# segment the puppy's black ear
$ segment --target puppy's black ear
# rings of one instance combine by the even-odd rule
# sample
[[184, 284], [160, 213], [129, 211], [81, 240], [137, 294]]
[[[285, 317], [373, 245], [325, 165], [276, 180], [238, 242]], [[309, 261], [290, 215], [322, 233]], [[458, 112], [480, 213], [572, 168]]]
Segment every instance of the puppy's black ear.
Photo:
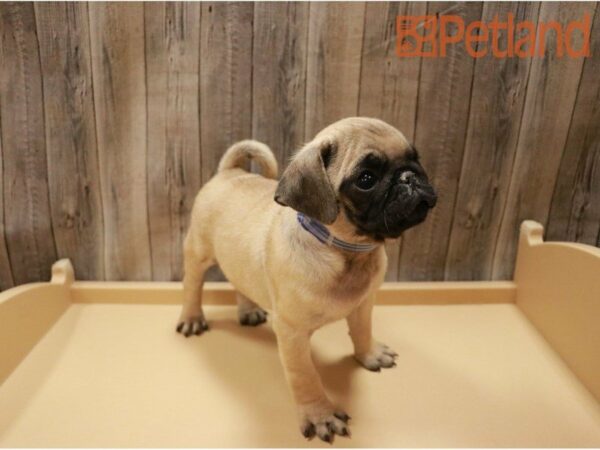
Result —
[[283, 173], [275, 193], [275, 201], [284, 206], [288, 206], [308, 216], [326, 224], [330, 224], [334, 222], [338, 214], [339, 209], [336, 194], [328, 176], [326, 169], [335, 152], [335, 145], [328, 142], [319, 144], [312, 142], [299, 151]]

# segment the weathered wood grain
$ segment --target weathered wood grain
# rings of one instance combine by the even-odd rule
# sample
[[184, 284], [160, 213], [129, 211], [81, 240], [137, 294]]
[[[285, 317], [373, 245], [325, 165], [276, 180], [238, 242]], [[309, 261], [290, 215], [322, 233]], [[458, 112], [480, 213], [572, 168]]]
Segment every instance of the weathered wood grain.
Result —
[[[252, 133], [252, 47], [254, 4], [241, 2], [223, 3], [214, 3], [202, 3], [200, 45], [201, 58], [200, 69], [200, 94], [202, 182], [206, 183], [215, 173], [219, 160], [228, 147], [237, 141], [251, 137]], [[209, 280], [221, 280], [225, 278], [217, 269], [210, 269], [204, 277]]]
[[40, 57], [43, 85], [48, 176], [48, 183], [54, 234], [58, 257], [69, 257], [74, 265], [78, 279], [104, 279], [104, 236], [94, 110], [87, 5], [83, 3], [35, 3], [36, 22], [40, 47]]
[[2, 135], [2, 127], [0, 121], [0, 291], [7, 289], [13, 286], [14, 282], [5, 236], [4, 213], [4, 198], [3, 193], [4, 189], [3, 182], [3, 168]]
[[[446, 255], [459, 176], [461, 169], [469, 112], [473, 74], [474, 59], [466, 53], [463, 42], [449, 47], [447, 57], [423, 58], [420, 74], [418, 108], [415, 136], [415, 145], [419, 152], [422, 162], [438, 194], [438, 202], [424, 223], [404, 233], [400, 258], [399, 278], [403, 280], [440, 280], [444, 278]], [[481, 19], [482, 3], [440, 3], [434, 2], [428, 4], [428, 15], [436, 15], [451, 14], [461, 16], [466, 23]]]
[[[340, 118], [359, 114], [380, 117], [402, 130], [416, 145], [440, 195], [438, 206], [424, 224], [405, 233], [403, 241], [386, 245], [391, 255], [387, 279], [468, 279], [511, 278], [519, 223], [528, 217], [547, 224], [547, 239], [579, 241], [600, 246], [600, 127], [600, 14], [596, 3], [397, 3], [129, 3], [0, 3], [0, 288], [48, 278], [51, 263], [59, 256], [73, 259], [78, 278], [171, 280], [181, 278], [181, 247], [194, 194], [213, 174], [224, 150], [237, 140], [253, 136], [271, 145], [283, 167], [294, 150], [325, 126]], [[461, 45], [452, 47], [445, 58], [399, 58], [396, 54], [396, 15], [459, 14], [468, 22], [515, 13], [515, 20], [567, 22], [589, 12], [593, 18], [592, 58], [556, 57], [554, 34], [550, 33], [544, 58], [472, 59]], [[217, 269], [207, 279], [224, 279]]]
[[200, 44], [201, 48], [200, 81], [200, 97], [202, 164], [202, 182], [207, 182], [214, 173], [222, 155], [230, 145], [239, 140], [251, 137], [252, 129], [252, 45], [254, 4], [242, 2], [217, 3], [202, 3]]
[[[566, 141], [582, 70], [584, 59], [567, 57], [559, 58], [550, 55], [555, 53], [556, 41], [556, 33], [548, 33], [547, 38], [546, 57], [542, 58], [538, 57], [533, 60], [529, 79], [522, 124], [518, 141], [516, 155], [511, 176], [510, 186], [494, 254], [492, 274], [493, 279], [511, 279], [513, 264], [515, 258], [520, 223], [527, 218], [546, 223], [561, 158]], [[595, 3], [542, 3], [540, 8], [539, 23], [554, 20], [565, 26], [569, 21], [581, 19], [585, 12], [593, 14]], [[572, 38], [580, 40], [582, 35], [574, 33]]]
[[15, 284], [49, 279], [51, 264], [57, 259], [50, 213], [47, 174], [42, 85], [34, 9], [32, 3], [5, 3], [0, 6], [0, 116], [2, 120], [2, 131], [4, 216], [5, 234]]
[[108, 279], [146, 280], [152, 278], [148, 223], [146, 161], [146, 101], [144, 44], [143, 3], [89, 3], [89, 14], [97, 137], [105, 232], [105, 272]]
[[[490, 51], [487, 56], [476, 60], [467, 136], [455, 207], [452, 216], [452, 226], [445, 270], [446, 279], [454, 280], [489, 279], [491, 274], [494, 250], [510, 179], [520, 127], [527, 84], [532, 58], [497, 58]], [[510, 13], [514, 14], [515, 22], [530, 21], [536, 24], [539, 11], [539, 4], [527, 2], [518, 3], [491, 2], [484, 4], [483, 21], [489, 23], [497, 15], [501, 21], [506, 21]], [[507, 33], [502, 32], [499, 49], [507, 49]]]
[[364, 26], [365, 4], [361, 2], [351, 3], [326, 2], [322, 3], [310, 3], [309, 19], [306, 101], [305, 139], [309, 140], [320, 130], [331, 123], [345, 117], [357, 115], [360, 83], [361, 54]]
[[[364, 35], [362, 53], [359, 103], [358, 114], [362, 116], [375, 117], [382, 119], [399, 129], [410, 141], [414, 141], [421, 57], [399, 58], [396, 54], [397, 35], [396, 30], [396, 19], [398, 15], [426, 15], [427, 3], [407, 2], [401, 3], [373, 2], [366, 5]], [[397, 280], [398, 274], [401, 239], [386, 242], [386, 249], [388, 256], [388, 269], [386, 275], [388, 281]]]
[[305, 99], [309, 3], [266, 3], [260, 2], [255, 4], [254, 17], [253, 60], [252, 64], [253, 75], [252, 122], [253, 137], [268, 144], [275, 154], [282, 170], [293, 153], [304, 141]]
[[600, 231], [600, 85], [599, 80], [600, 66], [600, 11], [596, 3], [595, 19], [593, 23], [590, 49], [593, 56], [585, 60], [582, 74], [568, 136], [555, 185], [550, 211], [546, 228], [546, 239], [551, 240], [565, 240], [581, 242], [591, 245], [597, 245]]
[[182, 247], [193, 201], [201, 185], [199, 64], [200, 60], [200, 3], [152, 2], [144, 5], [148, 124], [147, 131], [147, 145], [148, 209], [152, 258], [153, 280], [178, 280], [182, 278]]

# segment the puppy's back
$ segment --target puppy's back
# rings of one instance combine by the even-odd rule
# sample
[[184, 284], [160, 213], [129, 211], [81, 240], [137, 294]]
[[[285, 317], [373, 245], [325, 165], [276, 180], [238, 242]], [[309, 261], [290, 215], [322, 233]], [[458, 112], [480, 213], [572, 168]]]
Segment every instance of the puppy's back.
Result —
[[[190, 232], [211, 241], [221, 239], [223, 230], [234, 228], [243, 235], [244, 229], [255, 229], [264, 221], [267, 211], [278, 206], [274, 201], [274, 194], [277, 184], [276, 180], [278, 169], [277, 161], [269, 147], [262, 143], [252, 140], [245, 140], [232, 145], [224, 154], [220, 161], [216, 174], [202, 188], [197, 195], [195, 200], [191, 218]], [[244, 169], [248, 160], [256, 161], [260, 168], [261, 174], [251, 173]]]

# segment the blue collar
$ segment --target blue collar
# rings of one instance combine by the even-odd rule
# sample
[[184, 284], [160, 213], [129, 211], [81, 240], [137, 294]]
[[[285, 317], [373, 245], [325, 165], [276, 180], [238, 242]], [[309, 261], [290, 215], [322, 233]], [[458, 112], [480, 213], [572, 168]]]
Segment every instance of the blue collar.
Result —
[[325, 226], [318, 221], [298, 212], [297, 217], [298, 221], [303, 228], [317, 238], [321, 243], [338, 248], [343, 250], [355, 252], [370, 252], [379, 246], [379, 244], [354, 244], [339, 239], [333, 236]]

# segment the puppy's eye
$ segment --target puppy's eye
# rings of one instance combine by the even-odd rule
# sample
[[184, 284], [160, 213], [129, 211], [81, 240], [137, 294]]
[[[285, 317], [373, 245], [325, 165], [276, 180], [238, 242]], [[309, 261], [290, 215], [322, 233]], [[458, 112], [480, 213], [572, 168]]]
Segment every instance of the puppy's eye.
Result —
[[362, 190], [369, 190], [374, 187], [378, 180], [377, 179], [376, 175], [371, 172], [372, 171], [364, 170], [359, 176], [356, 180], [355, 183], [358, 188]]

